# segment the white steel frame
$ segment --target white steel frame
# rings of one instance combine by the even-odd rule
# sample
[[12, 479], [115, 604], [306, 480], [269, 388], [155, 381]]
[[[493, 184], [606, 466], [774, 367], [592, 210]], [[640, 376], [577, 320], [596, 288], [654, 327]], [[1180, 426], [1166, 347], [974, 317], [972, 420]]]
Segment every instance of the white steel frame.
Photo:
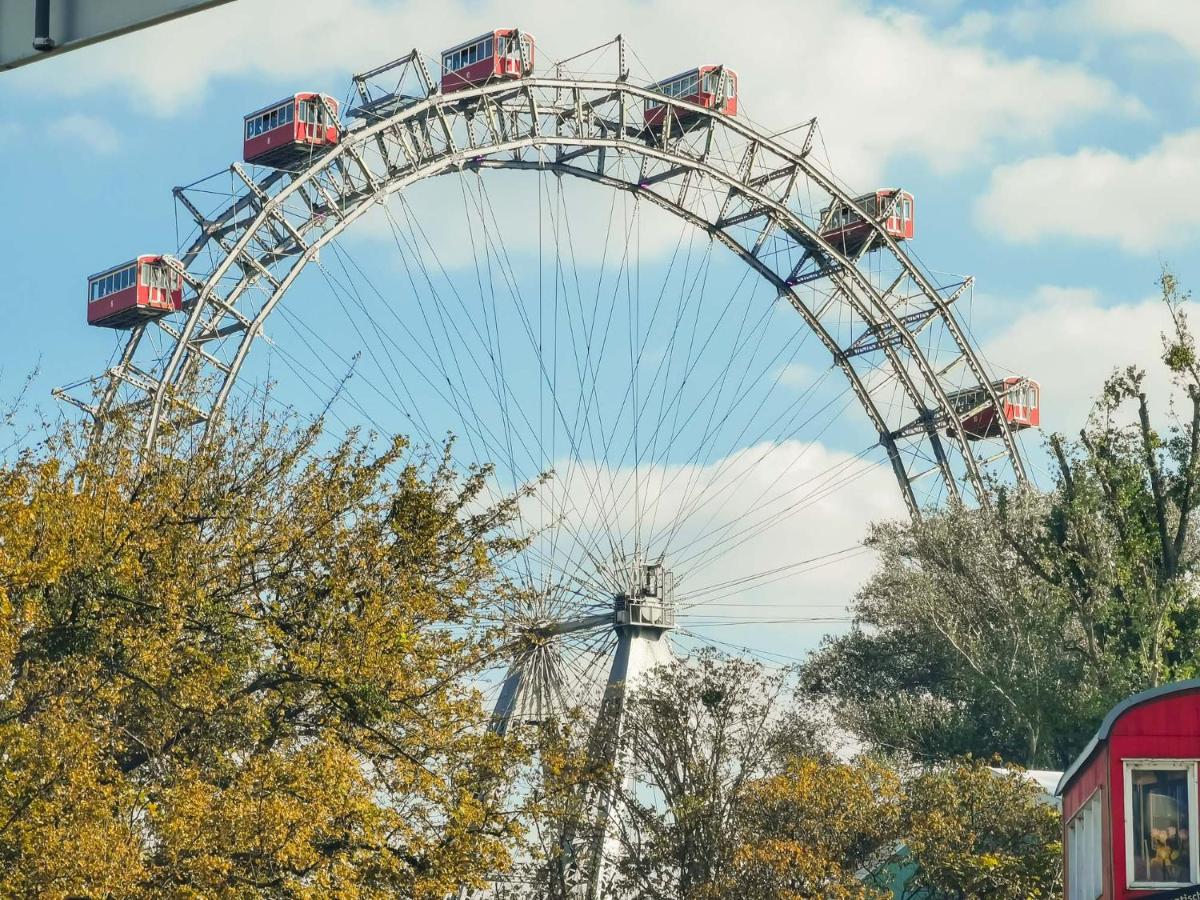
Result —
[[[970, 286], [970, 278], [950, 289], [939, 289], [873, 217], [874, 246], [895, 258], [910, 294], [901, 297], [899, 284], [881, 290], [863, 271], [860, 258], [848, 258], [820, 237], [821, 226], [799, 199], [800, 182], [830, 198], [853, 206], [854, 198], [809, 158], [814, 121], [803, 146], [795, 148], [743, 121], [621, 81], [591, 81], [567, 76], [494, 83], [442, 96], [415, 51], [407, 59], [420, 66], [428, 94], [378, 121], [346, 132], [338, 146], [298, 172], [271, 171], [252, 177], [236, 162], [230, 169], [246, 189], [217, 217], [205, 217], [181, 188], [175, 195], [199, 223], [200, 235], [175, 263], [191, 290], [185, 302], [186, 321], [169, 326], [176, 343], [167, 360], [139, 362], [139, 345], [149, 323], [132, 330], [118, 363], [83, 387], [99, 399], [59, 392], [91, 414], [98, 424], [129, 403], [151, 407], [146, 442], [148, 449], [175, 388], [189, 375], [206, 374], [215, 387], [201, 402], [201, 418], [209, 423], [219, 414], [256, 338], [293, 281], [324, 246], [384, 197], [436, 175], [494, 168], [551, 171], [630, 192], [708, 233], [777, 289], [824, 344], [871, 420], [912, 515], [922, 508], [913, 484], [936, 474], [941, 497], [988, 503], [987, 471], [1009, 481], [1026, 479], [1021, 454], [1009, 428], [997, 442], [976, 442], [950, 427], [961, 414], [951, 396], [965, 385], [982, 385], [986, 404], [1003, 411], [990, 375], [950, 309]], [[656, 99], [697, 124], [650, 134], [640, 123], [646, 99]], [[935, 369], [927, 359], [919, 338], [936, 321], [955, 346], [952, 363]], [[863, 375], [871, 367], [892, 372], [889, 390], [903, 388], [906, 413], [898, 419]], [[829, 290], [819, 306], [798, 286], [819, 279]], [[854, 339], [837, 333], [837, 323], [847, 317], [864, 324]], [[147, 379], [126, 377], [136, 367]]]
[[[116, 364], [96, 377], [56, 393], [93, 416], [93, 440], [101, 440], [105, 422], [129, 410], [148, 411], [145, 448], [150, 453], [167, 409], [177, 409], [207, 435], [217, 421], [253, 345], [293, 282], [324, 246], [385, 198], [427, 178], [496, 168], [568, 175], [633, 195], [676, 216], [723, 245], [778, 292], [823, 344], [869, 418], [913, 517], [924, 508], [913, 485], [932, 475], [929, 496], [987, 504], [991, 477], [1023, 483], [1026, 474], [1015, 436], [1005, 427], [999, 441], [970, 441], [956, 425], [964, 412], [952, 398], [966, 387], [981, 386], [984, 401], [1004, 420], [993, 377], [971, 346], [951, 307], [971, 287], [971, 279], [940, 288], [885, 231], [886, 218], [863, 213], [875, 235], [869, 245], [892, 260], [900, 274], [886, 287], [869, 277], [863, 251], [851, 258], [823, 239], [820, 209], [856, 204], [853, 196], [811, 158], [817, 122], [808, 122], [799, 145], [768, 134], [747, 121], [630, 84], [624, 71], [624, 45], [619, 41], [622, 74], [615, 78], [577, 77], [556, 66], [554, 76], [491, 83], [443, 96], [418, 52], [354, 78], [362, 105], [371, 119], [343, 132], [339, 144], [294, 172], [229, 167], [240, 191], [217, 213], [205, 215], [186, 187], [175, 189], [176, 200], [196, 221], [199, 236], [175, 258], [168, 258], [190, 291], [183, 312], [132, 329]], [[659, 624], [643, 621], [628, 610], [565, 621], [524, 620], [516, 625], [510, 666], [495, 710], [497, 731], [561, 705], [553, 655], [539, 649], [567, 634], [613, 629], [617, 648], [602, 706], [620, 731], [624, 688], [669, 658], [670, 609]], [[366, 82], [382, 72], [408, 73], [420, 83], [419, 97], [395, 93], [373, 98]], [[603, 839], [591, 847], [590, 894], [602, 893], [612, 853]], [[952, 345], [949, 363], [932, 363], [922, 342], [935, 325]], [[647, 99], [668, 107], [665, 128], [646, 129], [642, 117]], [[152, 355], [142, 339], [152, 329], [162, 329], [172, 349], [165, 359]], [[197, 401], [178, 390], [185, 383], [202, 390]]]

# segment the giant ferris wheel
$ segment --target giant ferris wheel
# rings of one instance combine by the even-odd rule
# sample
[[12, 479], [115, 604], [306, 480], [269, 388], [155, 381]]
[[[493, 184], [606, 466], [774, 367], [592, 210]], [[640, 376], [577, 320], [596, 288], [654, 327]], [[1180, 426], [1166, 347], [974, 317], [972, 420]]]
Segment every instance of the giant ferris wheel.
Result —
[[[92, 416], [99, 441], [106, 421], [137, 409], [151, 453], [166, 419], [207, 434], [237, 391], [250, 396], [285, 373], [297, 394], [337, 393], [336, 416], [433, 447], [454, 433], [457, 460], [492, 466], [495, 497], [524, 491], [515, 528], [530, 542], [509, 572], [528, 598], [495, 611], [509, 653], [494, 687], [496, 730], [543, 721], [566, 708], [591, 701], [609, 731], [621, 731], [623, 687], [648, 676], [676, 645], [708, 641], [716, 607], [733, 608], [747, 596], [858, 552], [852, 547], [816, 554], [787, 542], [798, 519], [857, 480], [889, 472], [910, 515], [950, 502], [985, 504], [994, 485], [1025, 480], [1017, 432], [1038, 422], [1038, 386], [1024, 377], [990, 372], [955, 311], [971, 293], [971, 278], [933, 275], [905, 251], [916, 219], [913, 196], [898, 186], [862, 193], [845, 188], [822, 158], [816, 120], [774, 135], [746, 117], [735, 71], [722, 65], [702, 66], [665, 80], [632, 76], [622, 38], [561, 62], [543, 63], [530, 34], [500, 28], [427, 59], [418, 51], [354, 77], [348, 100], [302, 92], [244, 117], [244, 162], [174, 192], [178, 209], [193, 226], [174, 254], [144, 256], [91, 277], [88, 321], [117, 329], [114, 356], [101, 374], [57, 392]], [[855, 451], [821, 457], [821, 438], [850, 420]], [[607, 853], [602, 836], [592, 853], [588, 881], [600, 891]]]

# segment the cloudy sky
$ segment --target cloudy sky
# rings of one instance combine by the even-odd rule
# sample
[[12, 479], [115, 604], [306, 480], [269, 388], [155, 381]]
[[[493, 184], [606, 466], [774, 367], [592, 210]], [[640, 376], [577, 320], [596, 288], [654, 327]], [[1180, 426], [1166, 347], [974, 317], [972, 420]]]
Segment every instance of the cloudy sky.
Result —
[[[531, 0], [428, 4], [358, 0], [240, 0], [219, 9], [0, 75], [0, 179], [8, 205], [0, 246], [6, 338], [0, 365], [0, 392], [12, 393], [35, 365], [38, 393], [104, 368], [115, 338], [84, 323], [85, 275], [148, 248], [175, 246], [178, 229], [169, 189], [222, 169], [239, 154], [240, 114], [297, 89], [323, 89], [341, 98], [350, 75], [418, 46], [430, 53], [491, 27], [514, 24], [536, 34], [542, 59], [563, 58], [623, 32], [643, 64], [664, 75], [701, 62], [722, 62], [739, 70], [742, 109], [771, 130], [818, 116], [826, 159], [841, 179], [860, 189], [899, 184], [917, 196], [918, 235], [911, 248], [931, 271], [975, 275], [975, 296], [962, 311], [985, 356], [997, 366], [1036, 377], [1043, 385], [1043, 423], [1058, 431], [1077, 431], [1102, 380], [1114, 366], [1153, 359], [1163, 321], [1153, 285], [1162, 264], [1170, 265], [1188, 286], [1200, 277], [1190, 249], [1200, 232], [1200, 205], [1189, 189], [1200, 174], [1200, 6], [1186, 0], [1088, 0], [997, 4], [935, 0], [889, 3], [860, 0], [787, 0], [737, 3], [644, 0], [572, 5]], [[869, 519], [900, 513], [889, 474], [873, 471], [813, 505], [783, 530], [754, 545], [752, 568], [757, 571], [853, 546]], [[839, 608], [867, 571], [861, 556], [824, 567], [760, 597], [764, 608], [786, 607], [794, 614]], [[790, 470], [812, 477], [852, 457], [862, 444], [861, 421], [805, 438], [812, 449]], [[802, 652], [826, 626], [791, 626], [784, 637], [742, 630], [737, 640]], [[503, 185], [499, 190], [519, 206], [521, 186]], [[666, 254], [676, 237], [668, 235], [657, 249]]]

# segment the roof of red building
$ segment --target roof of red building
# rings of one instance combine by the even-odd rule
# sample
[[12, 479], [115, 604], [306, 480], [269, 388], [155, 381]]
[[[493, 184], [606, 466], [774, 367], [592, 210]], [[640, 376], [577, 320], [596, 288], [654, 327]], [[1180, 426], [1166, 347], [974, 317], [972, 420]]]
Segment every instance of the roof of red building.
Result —
[[1102, 742], [1108, 738], [1115, 723], [1124, 714], [1137, 705], [1173, 694], [1194, 690], [1200, 690], [1200, 678], [1158, 686], [1130, 696], [1120, 702], [1108, 712], [1096, 733], [1059, 780], [1055, 793], [1061, 796], [1073, 777], [1082, 769]]

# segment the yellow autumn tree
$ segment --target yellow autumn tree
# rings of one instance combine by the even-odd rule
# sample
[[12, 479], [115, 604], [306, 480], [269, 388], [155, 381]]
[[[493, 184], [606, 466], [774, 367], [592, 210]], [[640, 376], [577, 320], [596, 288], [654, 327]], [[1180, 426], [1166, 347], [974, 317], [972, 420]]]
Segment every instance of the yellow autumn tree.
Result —
[[486, 732], [486, 715], [470, 676], [495, 650], [492, 635], [471, 624], [506, 595], [498, 565], [517, 545], [501, 533], [515, 502], [485, 505], [486, 470], [457, 475], [446, 447], [422, 455], [398, 441], [377, 452], [353, 437], [329, 448], [319, 429], [297, 430], [242, 416], [201, 448], [178, 433], [158, 454], [142, 455], [136, 427], [110, 428], [100, 453], [76, 452], [83, 442], [70, 429], [0, 465], [0, 891], [9, 896], [352, 897], [443, 897], [508, 866], [522, 830], [509, 808], [511, 772], [524, 758], [519, 747]]
[[889, 897], [873, 876], [893, 859], [903, 813], [902, 783], [898, 774], [886, 765], [865, 757], [848, 764], [826, 756], [795, 756], [787, 759], [780, 771], [752, 783], [745, 802], [743, 837], [717, 896], [738, 896], [777, 900], [800, 900], [817, 896], [840, 900], [864, 900]]

